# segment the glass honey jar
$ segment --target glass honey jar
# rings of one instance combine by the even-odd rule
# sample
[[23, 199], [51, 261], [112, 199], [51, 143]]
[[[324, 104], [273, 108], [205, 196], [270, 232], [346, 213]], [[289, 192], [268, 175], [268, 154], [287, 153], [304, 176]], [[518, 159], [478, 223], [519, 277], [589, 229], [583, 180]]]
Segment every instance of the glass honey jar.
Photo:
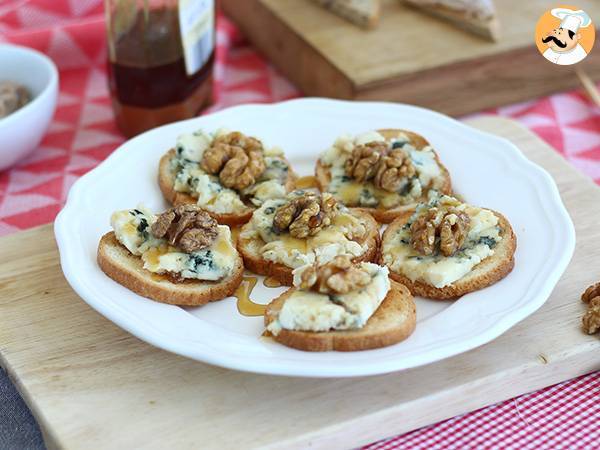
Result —
[[167, 123], [192, 117], [211, 102], [212, 90], [212, 72], [214, 60], [215, 14], [214, 0], [105, 0], [106, 23], [108, 42], [108, 76], [110, 92], [117, 125], [126, 136], [130, 137], [157, 126]]

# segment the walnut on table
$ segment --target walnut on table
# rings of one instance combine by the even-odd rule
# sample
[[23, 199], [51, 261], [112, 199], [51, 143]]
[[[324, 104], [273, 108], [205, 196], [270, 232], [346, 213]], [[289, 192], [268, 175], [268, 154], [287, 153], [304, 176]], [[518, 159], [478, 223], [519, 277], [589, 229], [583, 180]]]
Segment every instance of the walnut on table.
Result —
[[[444, 211], [437, 208], [432, 208], [423, 215], [419, 217], [412, 223], [410, 228], [411, 238], [411, 244], [414, 249], [421, 254], [427, 256], [435, 252], [436, 242], [439, 242], [439, 250], [445, 256], [453, 256], [463, 245], [467, 235], [470, 222], [470, 217], [465, 213], [452, 208], [448, 211]], [[439, 237], [439, 241], [435, 239]]]
[[182, 249], [185, 253], [190, 253], [201, 249], [210, 247], [218, 235], [217, 223], [215, 219], [196, 205], [189, 204], [187, 205], [180, 205], [170, 209], [159, 215], [151, 227], [151, 232], [154, 237], [159, 238], [164, 238], [172, 245]]
[[288, 230], [291, 236], [302, 239], [314, 235], [323, 228], [330, 225], [337, 212], [337, 202], [331, 194], [325, 193], [319, 195], [312, 193], [305, 193], [304, 195], [290, 200], [276, 210], [273, 222], [273, 227], [278, 234]]
[[591, 300], [597, 297], [600, 297], [600, 282], [589, 286], [584, 292], [581, 297], [581, 300], [585, 303], [590, 304]]
[[600, 330], [600, 283], [596, 283], [588, 287], [581, 297], [582, 301], [588, 305], [588, 309], [582, 318], [582, 323], [584, 331], [588, 334], [594, 334]]
[[320, 293], [329, 294], [345, 294], [367, 286], [371, 280], [370, 274], [357, 265], [353, 264], [350, 256], [346, 255], [338, 255], [331, 261], [320, 266], [316, 263], [305, 268], [300, 275], [300, 283], [299, 288], [307, 290], [309, 289]]
[[223, 186], [240, 191], [254, 184], [266, 168], [264, 157], [264, 150], [260, 141], [252, 137], [248, 137], [239, 132], [232, 132], [216, 138], [210, 147], [204, 153], [201, 162], [201, 168], [208, 173], [218, 175]]

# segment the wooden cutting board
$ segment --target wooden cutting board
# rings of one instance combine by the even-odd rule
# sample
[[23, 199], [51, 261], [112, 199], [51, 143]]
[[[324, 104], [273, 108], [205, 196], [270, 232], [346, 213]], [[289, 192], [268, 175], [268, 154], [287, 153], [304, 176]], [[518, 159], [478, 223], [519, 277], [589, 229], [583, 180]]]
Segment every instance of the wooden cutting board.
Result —
[[578, 297], [587, 285], [600, 279], [600, 188], [578, 172], [544, 142], [514, 122], [497, 118], [481, 118], [470, 122], [473, 126], [512, 139], [529, 158], [546, 168], [556, 179], [577, 231], [577, 245], [573, 261], [546, 304], [541, 309], [491, 343], [458, 356], [423, 367], [387, 375], [352, 379], [304, 379], [247, 374], [206, 365], [156, 349], [128, 334], [89, 308], [71, 289], [62, 276], [51, 224], [0, 239], [0, 360], [42, 426], [48, 447], [73, 449], [134, 448], [324, 448], [350, 448], [422, 426], [585, 373], [600, 369], [600, 337], [582, 334], [579, 323], [584, 308]]
[[[579, 86], [573, 66], [559, 66], [549, 63], [538, 53], [534, 43], [535, 26], [541, 14], [558, 3], [545, 0], [499, 0], [495, 2], [502, 27], [502, 39], [496, 43], [491, 43], [403, 5], [399, 0], [384, 0], [380, 24], [375, 30], [365, 31], [326, 11], [310, 0], [221, 0], [222, 8], [238, 25], [255, 46], [289, 79], [307, 95], [350, 99], [398, 101], [420, 105], [453, 115], [461, 115], [489, 108], [512, 103]], [[600, 51], [597, 47], [580, 65], [592, 78], [600, 79]], [[581, 0], [576, 4], [600, 24], [600, 3], [596, 0]]]

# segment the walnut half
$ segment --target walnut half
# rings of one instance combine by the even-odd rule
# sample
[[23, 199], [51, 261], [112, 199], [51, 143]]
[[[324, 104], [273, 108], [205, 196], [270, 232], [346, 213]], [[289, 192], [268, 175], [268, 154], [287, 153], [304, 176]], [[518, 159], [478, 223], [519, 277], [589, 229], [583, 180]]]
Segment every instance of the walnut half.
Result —
[[397, 192], [404, 183], [407, 178], [413, 178], [416, 174], [416, 170], [408, 154], [403, 150], [399, 148], [393, 149], [389, 149], [389, 144], [385, 142], [370, 142], [366, 144], [357, 146], [353, 150], [351, 156], [346, 160], [345, 167], [345, 172], [347, 176], [351, 177], [360, 182], [364, 182], [372, 179], [375, 186], [384, 190], [391, 192]]
[[439, 250], [445, 256], [451, 256], [457, 252], [463, 245], [467, 235], [470, 222], [470, 217], [466, 213], [451, 209], [448, 211], [443, 211], [436, 208], [432, 208], [423, 215], [419, 217], [412, 223], [410, 228], [411, 236], [411, 244], [414, 249], [421, 254], [428, 256], [434, 253], [437, 241], [439, 244]]
[[594, 334], [600, 330], [600, 283], [596, 283], [586, 289], [582, 296], [582, 301], [588, 305], [588, 309], [582, 319], [583, 330], [588, 334]]
[[307, 290], [309, 289], [320, 293], [329, 294], [345, 294], [362, 288], [369, 284], [371, 277], [369, 273], [364, 270], [358, 265], [353, 264], [350, 256], [346, 255], [338, 255], [331, 261], [320, 266], [316, 263], [305, 268], [300, 275], [300, 283], [299, 288]]
[[223, 186], [240, 191], [254, 184], [266, 168], [264, 157], [264, 150], [261, 142], [254, 138], [246, 136], [239, 132], [233, 132], [215, 138], [211, 146], [204, 153], [201, 162], [201, 168], [209, 174], [218, 174]]
[[584, 331], [588, 334], [594, 334], [600, 330], [600, 297], [596, 297], [590, 301], [587, 312], [584, 315], [582, 319], [582, 323]]
[[159, 238], [165, 238], [170, 244], [179, 248], [185, 252], [190, 253], [210, 246], [218, 236], [217, 221], [196, 205], [190, 204], [187, 205], [180, 205], [170, 209], [159, 215], [151, 227], [151, 232], [154, 237]]
[[595, 297], [600, 297], [600, 282], [592, 285], [588, 287], [584, 293], [582, 294], [581, 299], [584, 303], [590, 303], [592, 299], [597, 298]]
[[396, 192], [402, 185], [405, 179], [414, 177], [417, 172], [411, 161], [410, 157], [401, 149], [392, 149], [379, 162], [374, 180], [375, 186], [391, 192]]
[[291, 236], [302, 239], [314, 235], [320, 230], [329, 225], [337, 213], [337, 203], [331, 194], [324, 193], [320, 196], [312, 193], [305, 193], [304, 195], [292, 199], [277, 209], [274, 216], [273, 227], [278, 234], [288, 230]]
[[360, 182], [363, 182], [372, 179], [376, 174], [379, 162], [387, 150], [387, 144], [382, 142], [370, 142], [366, 144], [357, 146], [353, 150], [351, 156], [345, 161], [345, 169], [346, 175], [355, 179]]

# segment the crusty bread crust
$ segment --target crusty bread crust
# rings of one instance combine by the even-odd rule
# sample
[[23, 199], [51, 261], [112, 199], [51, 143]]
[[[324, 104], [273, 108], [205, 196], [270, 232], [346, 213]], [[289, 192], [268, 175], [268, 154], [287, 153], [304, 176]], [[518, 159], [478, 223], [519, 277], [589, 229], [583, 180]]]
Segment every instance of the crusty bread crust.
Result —
[[[502, 231], [502, 240], [494, 249], [494, 254], [482, 261], [463, 277], [451, 284], [442, 288], [438, 288], [419, 280], [413, 281], [404, 275], [390, 270], [390, 277], [406, 286], [413, 295], [442, 300], [458, 298], [468, 293], [485, 288], [497, 282], [509, 274], [514, 266], [514, 255], [517, 243], [516, 235], [507, 219], [500, 213], [492, 211], [498, 218], [500, 227]], [[404, 214], [389, 225], [383, 234], [381, 248], [383, 253], [383, 246], [387, 239], [408, 221], [412, 214]], [[383, 261], [383, 254], [380, 254], [380, 264], [385, 265]]]
[[[162, 156], [159, 163], [158, 178], [159, 187], [165, 199], [174, 205], [185, 204], [196, 204], [197, 200], [189, 194], [175, 191], [174, 187], [174, 175], [170, 167], [170, 161], [175, 154], [175, 149], [171, 149]], [[218, 223], [233, 226], [244, 224], [250, 220], [253, 211], [257, 208], [250, 206], [244, 212], [223, 214], [216, 213], [206, 210]], [[289, 168], [288, 175], [285, 185], [286, 191], [289, 192], [293, 190], [298, 177], [293, 171], [288, 161]]]
[[[246, 269], [255, 273], [275, 278], [282, 284], [288, 286], [292, 285], [293, 277], [292, 273], [293, 269], [281, 263], [274, 262], [263, 259], [259, 252], [266, 242], [260, 238], [243, 238], [244, 231], [252, 224], [247, 224], [242, 227], [237, 243], [237, 247], [243, 259]], [[362, 255], [353, 259], [354, 262], [371, 262], [377, 260], [379, 251], [380, 234], [379, 233], [379, 226], [376, 222], [369, 214], [354, 210], [353, 215], [361, 217], [361, 222], [366, 226], [367, 232], [365, 237], [358, 242], [362, 245], [366, 243], [367, 247], [367, 251]]]
[[[427, 197], [426, 192], [415, 203], [395, 207], [389, 209], [381, 208], [351, 207], [351, 209], [363, 211], [369, 213], [380, 223], [390, 223], [397, 217], [407, 211], [413, 210], [418, 203], [426, 201]], [[419, 134], [405, 130], [385, 129], [377, 130], [382, 136], [388, 140], [396, 137], [401, 133], [408, 136], [412, 145], [417, 149], [421, 149], [429, 145], [429, 142]], [[326, 192], [326, 188], [330, 184], [331, 178], [331, 174], [329, 169], [321, 164], [320, 159], [318, 159], [315, 169], [315, 174], [319, 187], [322, 192]], [[441, 162], [438, 155], [434, 150], [436, 162], [440, 165], [444, 181], [442, 186], [439, 191], [444, 194], [451, 194], [452, 191], [450, 175], [447, 169]]]
[[[286, 346], [305, 351], [355, 351], [379, 348], [395, 344], [407, 338], [414, 331], [416, 324], [416, 307], [412, 296], [406, 287], [391, 280], [391, 289], [379, 307], [369, 319], [364, 327], [358, 330], [352, 330], [321, 332], [298, 331], [282, 329], [273, 339]], [[267, 307], [264, 318], [266, 327], [276, 319], [285, 301], [296, 288], [291, 288], [272, 301]]]
[[173, 283], [166, 278], [152, 273], [143, 268], [143, 263], [140, 257], [133, 255], [122, 245], [117, 240], [114, 232], [109, 232], [102, 237], [99, 243], [97, 254], [97, 261], [103, 272], [115, 281], [136, 293], [140, 295], [163, 303], [190, 306], [198, 306], [225, 298], [233, 294], [242, 281], [244, 267], [241, 259], [238, 255], [232, 274], [223, 280], [219, 281], [208, 281], [192, 280], [179, 283]]

